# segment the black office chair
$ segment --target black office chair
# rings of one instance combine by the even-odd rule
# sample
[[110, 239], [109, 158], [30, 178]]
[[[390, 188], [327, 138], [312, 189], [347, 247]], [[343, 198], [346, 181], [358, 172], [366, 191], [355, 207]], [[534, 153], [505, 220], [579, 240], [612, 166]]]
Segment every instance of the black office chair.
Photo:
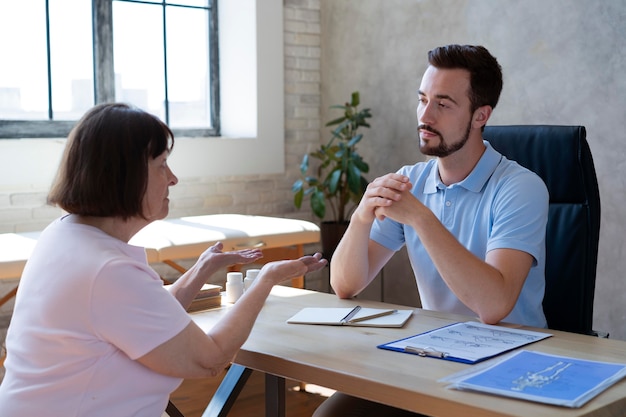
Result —
[[590, 149], [586, 140], [586, 129], [582, 126], [521, 125], [517, 126], [486, 126], [483, 136], [499, 152], [538, 174], [546, 184], [550, 195], [546, 242], [546, 287], [543, 305], [549, 328], [584, 334], [598, 334], [592, 330], [593, 309], [600, 224], [600, 200], [597, 179]]

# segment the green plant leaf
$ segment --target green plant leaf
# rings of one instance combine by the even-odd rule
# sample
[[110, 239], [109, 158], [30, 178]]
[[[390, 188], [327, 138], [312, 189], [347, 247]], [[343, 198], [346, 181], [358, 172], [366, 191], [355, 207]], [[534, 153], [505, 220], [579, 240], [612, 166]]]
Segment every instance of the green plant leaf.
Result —
[[304, 196], [304, 190], [301, 188], [295, 193], [294, 198], [294, 203], [295, 207], [299, 209], [301, 208]]
[[[343, 117], [335, 119], [329, 122], [327, 122], [325, 126], [330, 126], [341, 123], [342, 122], [346, 119], [344, 115]], [[337, 107], [344, 108], [343, 106], [335, 106]]]
[[[369, 183], [365, 177], [361, 176], [361, 196], [363, 195], [366, 190]], [[359, 199], [360, 201], [360, 197], [359, 195]], [[357, 203], [359, 202], [357, 199]]]
[[351, 106], [354, 107], [358, 107], [360, 103], [360, 95], [358, 91], [357, 92], [353, 92], [351, 96]]
[[362, 139], [363, 135], [361, 134], [357, 134], [348, 142], [348, 146], [351, 147], [353, 147]]
[[321, 219], [323, 219], [325, 215], [325, 211], [326, 209], [324, 193], [320, 191], [316, 191], [311, 196], [311, 207], [314, 214]]
[[300, 165], [300, 173], [301, 171], [302, 175], [305, 175], [308, 170], [309, 162], [309, 155], [307, 154], [305, 154]]
[[351, 122], [351, 120], [344, 118], [345, 120], [338, 125], [332, 132], [335, 137], [338, 137], [343, 138], [344, 133], [344, 129], [345, 129], [350, 126]]
[[[320, 166], [319, 172], [320, 170], [321, 171], [325, 169], [332, 163], [334, 159], [332, 155], [332, 152], [328, 151], [325, 158], [324, 157], [323, 162]], [[320, 172], [320, 176], [321, 176], [321, 172]]]
[[334, 160], [338, 160], [343, 158], [345, 153], [347, 150], [345, 143], [341, 142], [335, 149], [335, 151], [333, 155]]
[[328, 186], [329, 192], [332, 196], [333, 195], [337, 192], [339, 186], [339, 182], [341, 178], [342, 171], [339, 169], [334, 169], [336, 170], [332, 171], [328, 178]]
[[369, 165], [365, 162], [363, 160], [361, 156], [355, 153], [353, 153], [353, 162], [358, 169], [363, 173], [365, 173], [369, 172]]
[[292, 192], [297, 193], [303, 190], [304, 183], [303, 182], [301, 179], [297, 179], [292, 186]]
[[[312, 157], [320, 160], [324, 160], [325, 158], [325, 152], [321, 151], [323, 150], [319, 150], [315, 152], [311, 152], [310, 154], [307, 154]], [[307, 160], [307, 164], [308, 166], [308, 162]]]
[[360, 186], [361, 182], [360, 177], [361, 179], [361, 172], [354, 164], [350, 163], [347, 170], [347, 176], [348, 186], [351, 192], [355, 194], [359, 194], [361, 190]]

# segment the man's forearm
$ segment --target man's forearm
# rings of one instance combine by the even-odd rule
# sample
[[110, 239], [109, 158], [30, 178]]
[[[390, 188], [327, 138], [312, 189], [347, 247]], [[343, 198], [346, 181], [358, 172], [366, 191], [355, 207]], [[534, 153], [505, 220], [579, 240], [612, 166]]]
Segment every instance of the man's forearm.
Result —
[[349, 298], [354, 296], [360, 292], [370, 281], [370, 273], [368, 252], [369, 234], [371, 225], [359, 223], [355, 221], [352, 221], [336, 249], [330, 263], [330, 279], [331, 285], [336, 294], [341, 298]]

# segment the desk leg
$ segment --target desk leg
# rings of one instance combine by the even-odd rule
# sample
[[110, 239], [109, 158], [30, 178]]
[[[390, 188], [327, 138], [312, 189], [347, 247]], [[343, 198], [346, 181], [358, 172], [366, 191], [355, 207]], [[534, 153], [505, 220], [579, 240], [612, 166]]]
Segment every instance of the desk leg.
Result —
[[253, 370], [236, 364], [231, 364], [228, 371], [207, 407], [201, 417], [225, 417], [229, 412], [252, 372]]
[[4, 296], [0, 299], [0, 306], [1, 306], [7, 302], [15, 296], [17, 292], [18, 286], [17, 286], [11, 290]]
[[286, 398], [285, 385], [285, 379], [271, 374], [266, 374], [265, 377], [265, 403], [266, 417], [285, 417], [285, 402]]

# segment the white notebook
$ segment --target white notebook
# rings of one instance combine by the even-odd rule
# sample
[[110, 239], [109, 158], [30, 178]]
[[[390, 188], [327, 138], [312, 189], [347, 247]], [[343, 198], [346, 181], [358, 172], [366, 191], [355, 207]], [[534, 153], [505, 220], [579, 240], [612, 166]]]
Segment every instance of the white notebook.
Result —
[[333, 325], [376, 327], [403, 327], [412, 314], [414, 310], [402, 310], [371, 308], [361, 307], [352, 316], [348, 317], [354, 309], [350, 307], [344, 308], [340, 307], [336, 308], [332, 307], [306, 307], [286, 321], [287, 323], [298, 324]]

